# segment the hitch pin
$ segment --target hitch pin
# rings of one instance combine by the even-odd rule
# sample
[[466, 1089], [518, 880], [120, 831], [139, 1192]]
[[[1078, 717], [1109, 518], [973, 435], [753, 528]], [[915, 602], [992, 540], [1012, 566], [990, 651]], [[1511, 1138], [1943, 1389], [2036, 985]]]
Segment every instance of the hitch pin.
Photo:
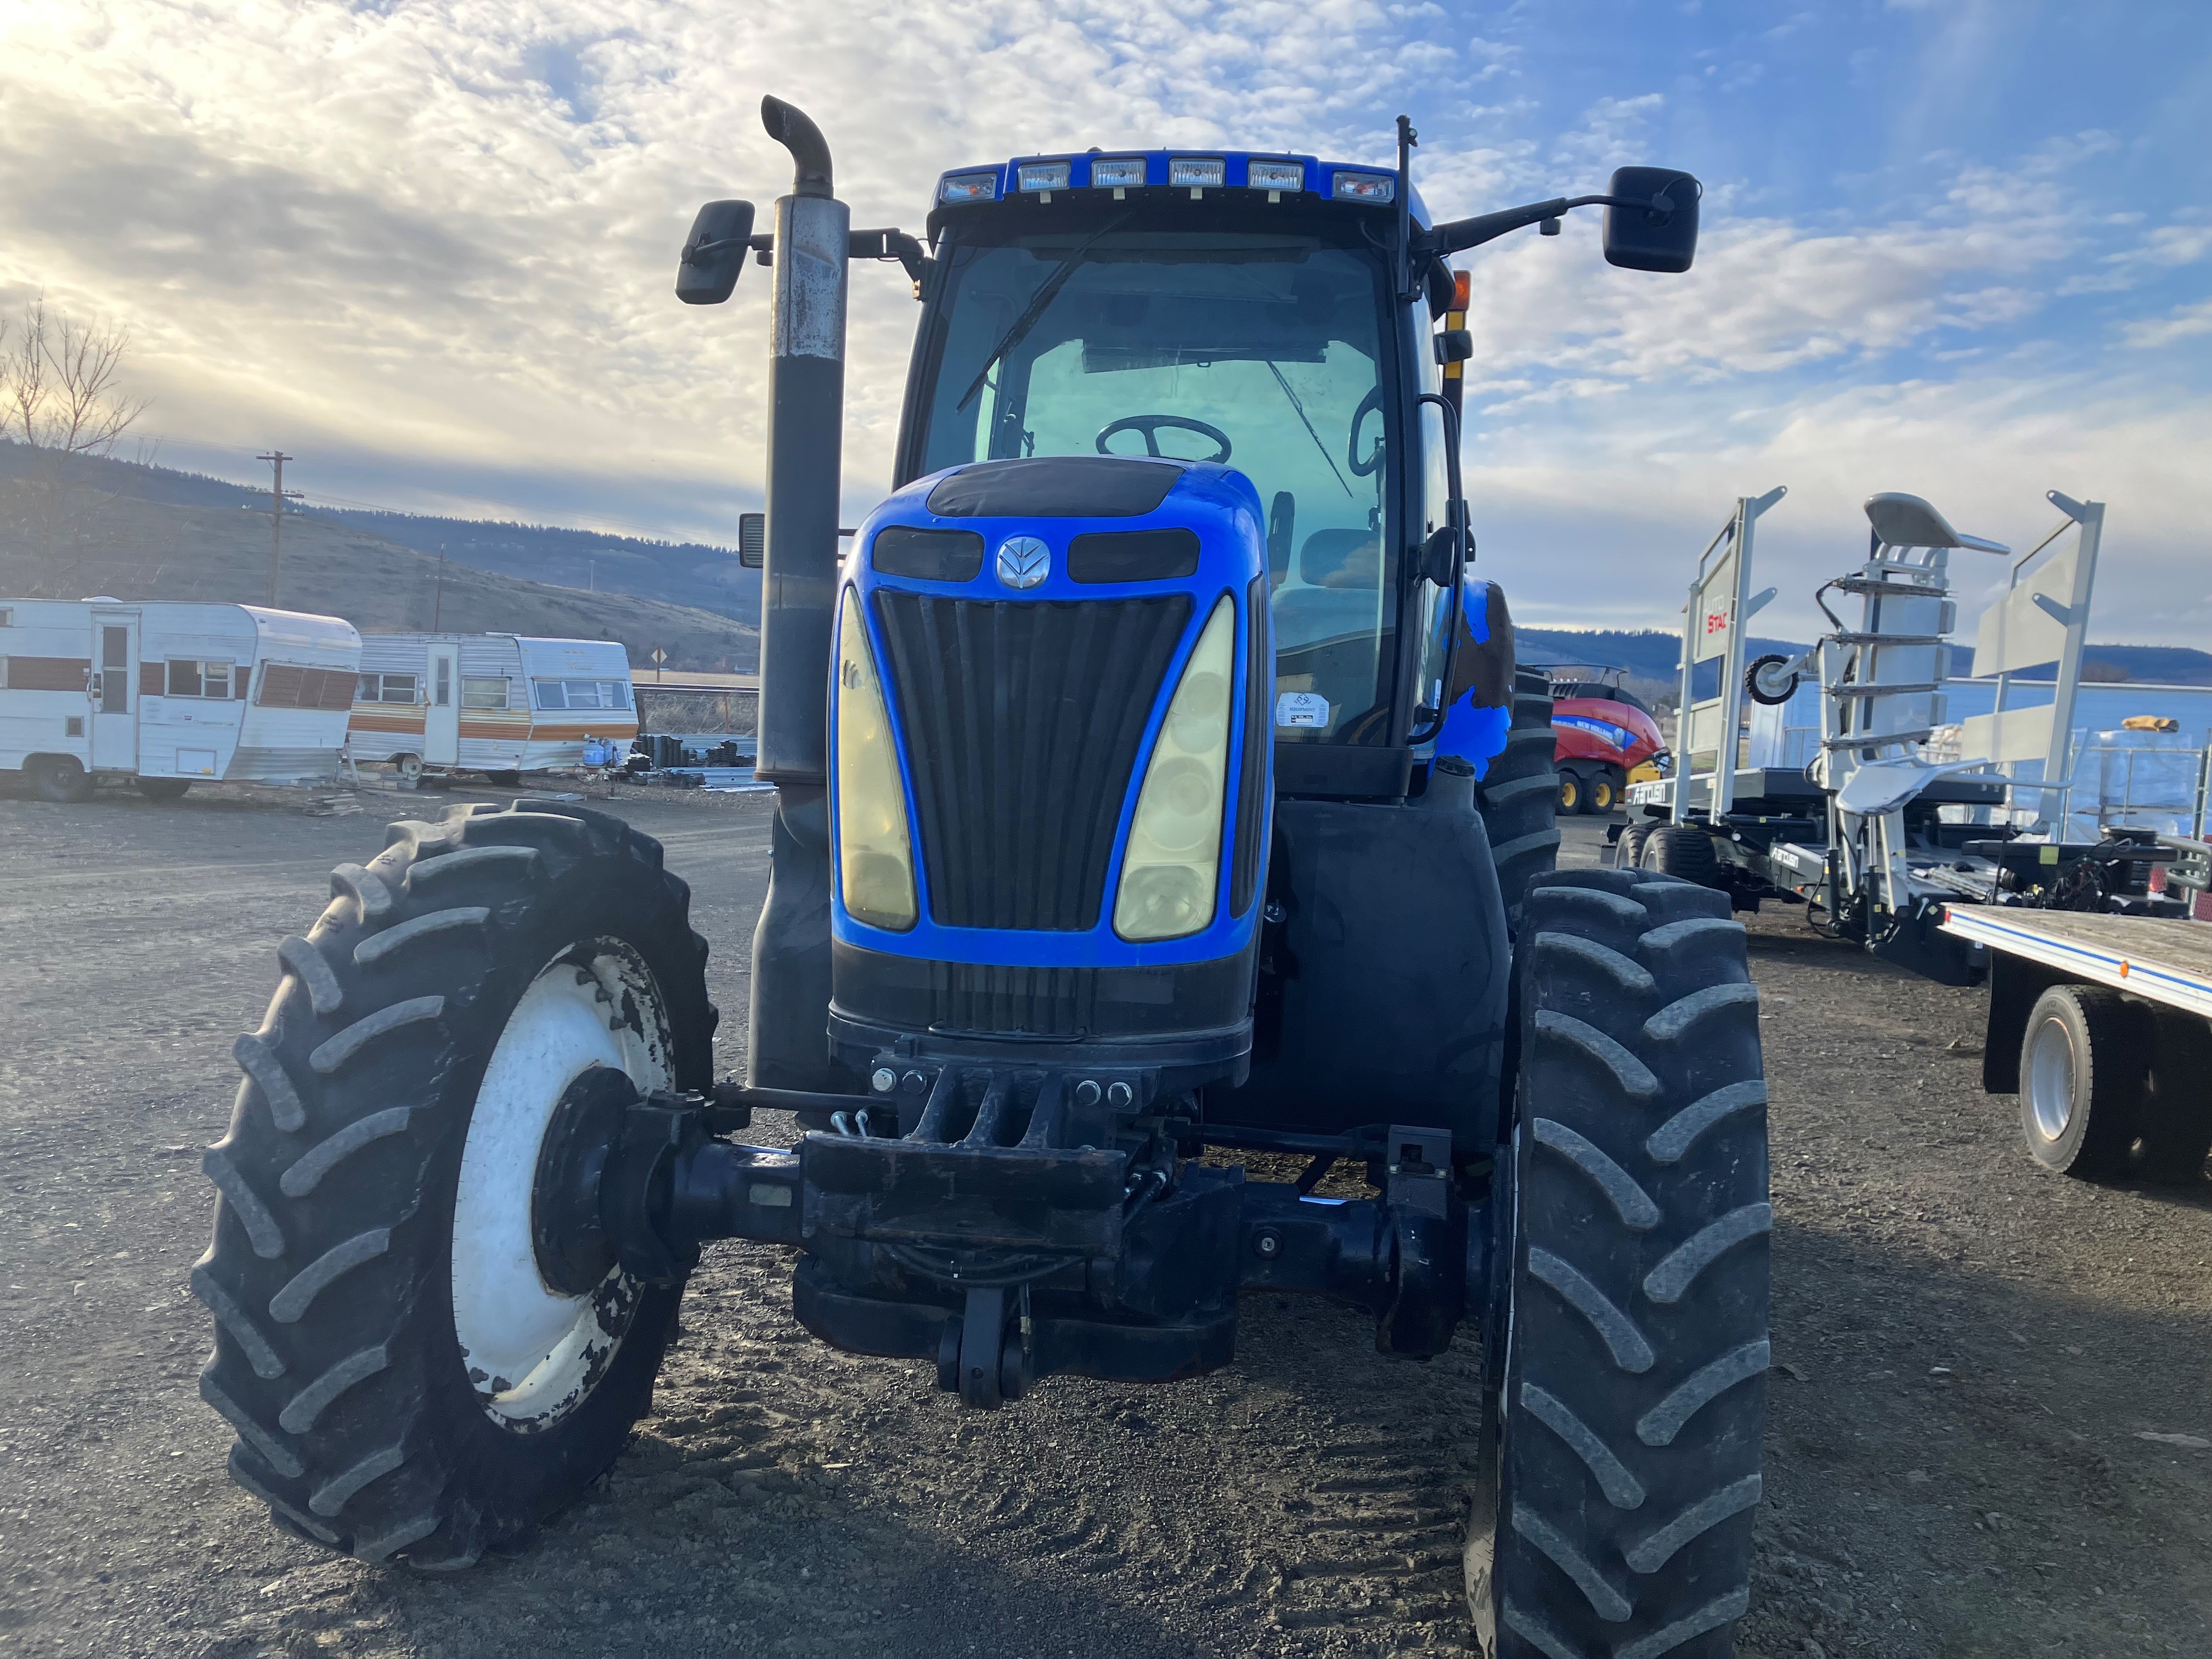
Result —
[[852, 1124], [847, 1114], [841, 1110], [832, 1113], [830, 1121], [833, 1129], [838, 1135], [852, 1138], [854, 1133]]

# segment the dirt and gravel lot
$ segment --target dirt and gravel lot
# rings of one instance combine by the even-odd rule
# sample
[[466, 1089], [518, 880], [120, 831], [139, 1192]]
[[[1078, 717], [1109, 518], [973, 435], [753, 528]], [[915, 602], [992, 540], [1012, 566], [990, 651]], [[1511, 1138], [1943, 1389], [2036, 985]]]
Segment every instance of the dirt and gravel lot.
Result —
[[[363, 791], [368, 816], [314, 819], [272, 800], [208, 791], [165, 806], [106, 794], [76, 808], [0, 797], [0, 1222], [8, 1364], [0, 1388], [0, 1652], [34, 1655], [972, 1654], [994, 1659], [1099, 1655], [1339, 1655], [1467, 1650], [1457, 1554], [1475, 1387], [1471, 1342], [1424, 1366], [1378, 1358], [1363, 1321], [1315, 1304], [1249, 1303], [1236, 1366], [1194, 1383], [1151, 1390], [1056, 1378], [1002, 1413], [963, 1415], [921, 1366], [840, 1357], [805, 1339], [788, 1315], [788, 1259], [761, 1246], [714, 1247], [693, 1284], [654, 1413], [602, 1487], [522, 1552], [453, 1577], [374, 1572], [279, 1534], [222, 1469], [229, 1432], [194, 1393], [210, 1328], [184, 1286], [210, 1210], [198, 1151], [221, 1133], [234, 1086], [229, 1040], [255, 1024], [276, 977], [274, 945], [320, 909], [327, 867], [375, 848], [383, 817], [434, 814], [441, 800]], [[1753, 929], [1773, 1096], [1776, 1358], [1754, 1603], [1738, 1641], [1743, 1654], [2092, 1655], [2212, 1652], [2212, 1449], [2143, 1436], [2212, 1437], [2212, 1191], [2088, 1187], [2041, 1175], [2014, 1148], [2011, 1102], [1978, 1091], [1982, 997], [1896, 975], [1771, 914]], [[629, 792], [614, 808], [664, 841], [716, 951], [708, 971], [725, 1010], [743, 1010], [750, 926], [766, 878], [766, 802]], [[1570, 862], [1595, 859], [1595, 830], [1571, 825]], [[720, 1056], [734, 1068], [742, 1022], [727, 1021]]]

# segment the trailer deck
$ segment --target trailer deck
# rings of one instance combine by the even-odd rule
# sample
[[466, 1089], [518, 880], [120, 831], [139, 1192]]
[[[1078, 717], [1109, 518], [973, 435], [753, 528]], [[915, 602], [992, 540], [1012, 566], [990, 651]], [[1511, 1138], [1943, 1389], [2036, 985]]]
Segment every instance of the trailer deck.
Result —
[[2103, 985], [2175, 1008], [2212, 1018], [2212, 927], [2179, 917], [2145, 917], [1973, 906], [1947, 906], [1942, 932], [2057, 971], [2069, 981]]

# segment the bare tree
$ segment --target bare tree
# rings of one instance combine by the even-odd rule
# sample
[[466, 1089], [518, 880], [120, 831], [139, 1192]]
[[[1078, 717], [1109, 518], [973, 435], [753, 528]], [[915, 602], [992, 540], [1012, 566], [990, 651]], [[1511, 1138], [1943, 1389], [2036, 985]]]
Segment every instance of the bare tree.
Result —
[[82, 532], [85, 504], [74, 499], [70, 464], [82, 459], [106, 457], [148, 407], [147, 400], [130, 396], [121, 381], [131, 341], [128, 328], [100, 321], [86, 323], [48, 311], [42, 297], [27, 305], [15, 319], [0, 318], [0, 436], [31, 451], [9, 512], [0, 515], [0, 533], [9, 532], [27, 551], [57, 556], [69, 550]]

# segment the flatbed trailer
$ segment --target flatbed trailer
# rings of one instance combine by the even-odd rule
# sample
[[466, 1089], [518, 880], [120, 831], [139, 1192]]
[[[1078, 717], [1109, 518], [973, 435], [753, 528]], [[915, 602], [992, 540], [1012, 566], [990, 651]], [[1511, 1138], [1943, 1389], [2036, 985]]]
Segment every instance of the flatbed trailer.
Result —
[[2212, 925], [2185, 917], [2134, 916], [1978, 905], [1946, 906], [1941, 931], [1985, 951], [1990, 964], [1990, 1000], [1982, 1076], [1986, 1091], [2018, 1094], [2023, 1135], [2032, 1156], [2048, 1168], [2078, 1177], [2118, 1176], [2169, 1182], [2200, 1181], [2212, 1142]]

